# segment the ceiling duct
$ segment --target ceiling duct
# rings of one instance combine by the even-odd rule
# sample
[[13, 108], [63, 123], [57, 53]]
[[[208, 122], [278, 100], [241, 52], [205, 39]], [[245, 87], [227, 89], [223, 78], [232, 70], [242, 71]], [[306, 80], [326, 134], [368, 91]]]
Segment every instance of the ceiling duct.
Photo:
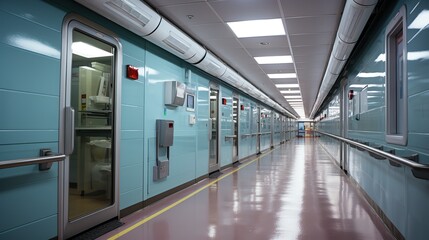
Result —
[[241, 88], [246, 81], [237, 73], [233, 70], [230, 68], [228, 66], [225, 72], [220, 78], [222, 80], [239, 89]]
[[162, 18], [159, 26], [154, 32], [149, 35], [143, 37], [148, 40], [162, 48], [190, 63], [196, 63], [201, 61], [204, 57], [206, 53], [206, 50], [196, 42], [173, 25], [163, 18]]
[[211, 53], [207, 51], [206, 55], [202, 61], [196, 64], [195, 65], [195, 66], [208, 73], [216, 77], [220, 77], [224, 75], [227, 69], [226, 65], [218, 59]]
[[276, 110], [296, 119], [297, 117], [268, 97], [246, 80], [216, 57], [179, 29], [162, 17], [148, 6], [139, 0], [74, 0], [77, 2], [116, 23], [160, 47], [184, 60], [195, 65], [195, 66], [237, 88], [266, 104], [270, 103]]
[[139, 0], [100, 0], [96, 1], [92, 0], [74, 0], [77, 2], [92, 10], [118, 24], [140, 36], [145, 36], [153, 32], [159, 25], [162, 17], [153, 10]]
[[365, 26], [373, 11], [378, 1], [379, 0], [347, 0], [338, 30], [334, 45], [330, 57], [326, 71], [315, 102], [311, 111], [310, 118], [314, 118], [316, 113], [334, 84], [348, 59]]

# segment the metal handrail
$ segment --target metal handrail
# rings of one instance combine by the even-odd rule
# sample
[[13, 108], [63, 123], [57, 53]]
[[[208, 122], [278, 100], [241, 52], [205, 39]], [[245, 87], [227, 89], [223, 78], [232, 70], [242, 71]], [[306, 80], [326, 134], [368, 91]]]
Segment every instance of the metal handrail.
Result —
[[405, 166], [410, 167], [414, 176], [416, 178], [429, 180], [429, 165], [427, 165], [416, 162], [410, 160], [384, 151], [364, 144], [345, 138], [336, 135], [323, 132], [319, 131], [314, 131], [319, 133], [333, 138], [338, 140], [365, 150], [381, 157], [386, 158], [398, 164]]
[[0, 169], [10, 168], [24, 166], [35, 164], [53, 163], [54, 162], [63, 161], [66, 157], [66, 155], [62, 154], [58, 155], [49, 156], [35, 157], [37, 158], [20, 159], [10, 160], [0, 161]]

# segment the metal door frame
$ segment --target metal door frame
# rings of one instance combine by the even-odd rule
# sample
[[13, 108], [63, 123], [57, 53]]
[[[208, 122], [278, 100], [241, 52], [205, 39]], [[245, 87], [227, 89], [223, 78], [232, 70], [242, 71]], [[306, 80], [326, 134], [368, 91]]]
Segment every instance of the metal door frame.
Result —
[[[232, 96], [232, 100], [234, 104], [234, 99], [238, 100], [237, 101], [237, 132], [236, 136], [235, 133], [235, 125], [233, 122], [233, 134], [235, 137], [233, 139], [233, 149], [234, 147], [234, 142], [236, 146], [236, 156], [233, 155], [232, 157], [232, 161], [233, 163], [238, 161], [239, 159], [239, 153], [240, 129], [240, 99], [238, 94], [237, 93], [233, 93]], [[233, 108], [233, 112], [234, 114], [234, 110]], [[235, 117], [233, 116], [232, 116], [233, 118]]]
[[[216, 165], [210, 166], [210, 148], [209, 151], [209, 173], [211, 173], [220, 170], [220, 158], [219, 154], [220, 144], [220, 139], [219, 141], [220, 135], [221, 123], [219, 114], [220, 112], [220, 105], [221, 107], [220, 99], [221, 93], [220, 88], [218, 84], [213, 82], [210, 82], [209, 87], [209, 103], [210, 103], [210, 98], [210, 93], [212, 89], [218, 91], [217, 98], [217, 110], [216, 108], [217, 114], [216, 112], [217, 119], [216, 121], [217, 125], [216, 134], [217, 134], [216, 143], [217, 148], [216, 151]], [[211, 104], [210, 104], [209, 105], [209, 117], [210, 119]], [[209, 131], [212, 131], [212, 127], [210, 125], [209, 127]], [[209, 120], [210, 124], [212, 124], [211, 120], [210, 122]], [[211, 133], [209, 133], [209, 136], [211, 136]], [[210, 142], [209, 144], [209, 149], [210, 147]], [[211, 137], [210, 140], [208, 141], [211, 141]]]
[[[341, 81], [341, 85], [340, 98], [341, 99], [340, 106], [340, 132], [342, 137], [347, 138], [348, 134], [348, 102], [347, 79], [345, 78]], [[347, 173], [348, 171], [348, 152], [349, 150], [348, 145], [343, 142], [341, 142], [340, 153], [340, 166], [343, 170], [343, 171]]]
[[[70, 14], [65, 17], [62, 30], [62, 47], [61, 70], [60, 103], [59, 142], [59, 152], [63, 153], [67, 156], [65, 161], [59, 163], [58, 190], [58, 238], [63, 239], [68, 238], [106, 221], [119, 216], [119, 155], [120, 157], [119, 147], [121, 119], [120, 115], [121, 111], [121, 87], [122, 65], [122, 47], [118, 39], [115, 34], [104, 28], [91, 22], [84, 18], [75, 14]], [[72, 56], [71, 51], [72, 35], [73, 29], [78, 29], [86, 34], [115, 46], [116, 50], [114, 62], [115, 66], [114, 71], [115, 84], [114, 89], [114, 114], [112, 127], [114, 127], [112, 147], [113, 175], [113, 204], [108, 207], [72, 221], [68, 222], [69, 163], [69, 156], [73, 149], [69, 147], [72, 136], [69, 134], [74, 134], [71, 130], [70, 120], [67, 122], [65, 108], [71, 106], [70, 100], [71, 90], [71, 66]]]
[[261, 107], [260, 105], [256, 105], [257, 113], [257, 127], [256, 138], [257, 136], [256, 145], [256, 153], [259, 154], [261, 153], [261, 120]]

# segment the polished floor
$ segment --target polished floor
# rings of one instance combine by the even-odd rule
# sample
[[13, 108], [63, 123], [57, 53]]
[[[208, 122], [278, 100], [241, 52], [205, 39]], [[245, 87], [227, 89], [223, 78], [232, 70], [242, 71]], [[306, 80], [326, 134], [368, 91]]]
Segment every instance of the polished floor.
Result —
[[279, 239], [348, 239], [394, 239], [382, 222], [350, 183], [348, 177], [334, 164], [325, 151], [321, 148], [316, 139], [304, 138], [294, 140], [276, 148], [258, 158], [226, 171], [217, 179], [208, 179], [156, 203], [123, 219], [124, 226], [98, 239], [188, 239], [250, 239], [254, 240]]

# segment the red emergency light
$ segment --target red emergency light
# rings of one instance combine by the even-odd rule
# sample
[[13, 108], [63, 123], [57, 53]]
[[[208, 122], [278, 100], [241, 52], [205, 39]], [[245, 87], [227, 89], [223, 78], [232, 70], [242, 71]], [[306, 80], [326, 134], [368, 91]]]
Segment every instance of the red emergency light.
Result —
[[127, 65], [126, 68], [127, 68], [126, 73], [127, 71], [127, 78], [134, 80], [137, 80], [138, 78], [138, 68], [131, 65]]

